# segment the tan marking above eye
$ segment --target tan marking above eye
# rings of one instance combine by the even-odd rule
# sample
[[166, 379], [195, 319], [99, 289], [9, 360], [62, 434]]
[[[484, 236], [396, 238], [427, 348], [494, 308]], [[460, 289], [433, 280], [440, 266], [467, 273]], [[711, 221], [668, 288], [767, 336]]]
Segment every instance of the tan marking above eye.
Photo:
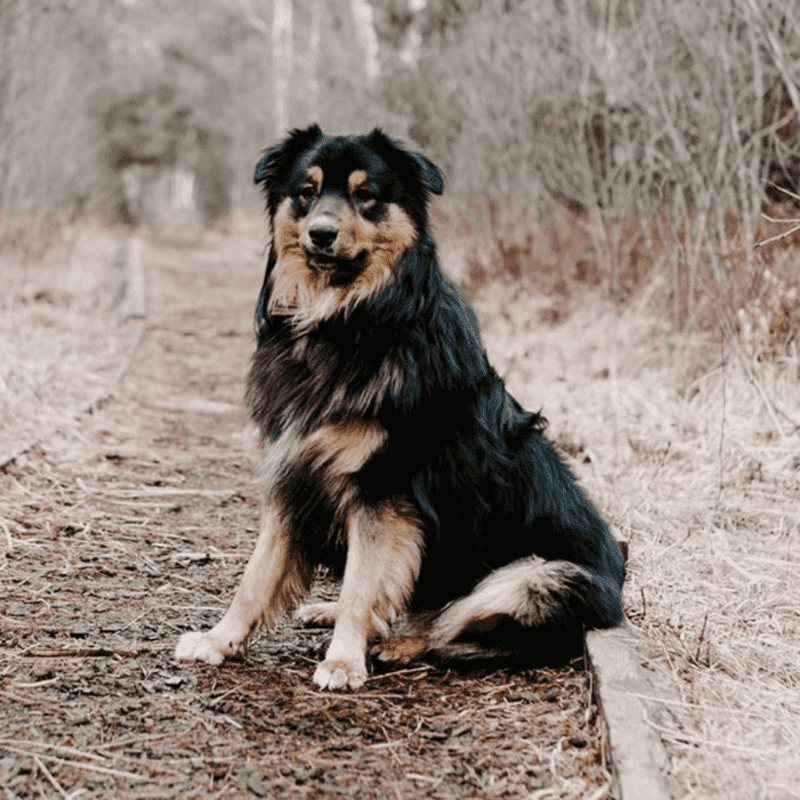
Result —
[[348, 190], [351, 195], [358, 189], [368, 184], [369, 176], [366, 170], [355, 170], [348, 176]]
[[306, 175], [308, 178], [314, 185], [317, 194], [320, 194], [323, 181], [323, 170], [317, 165], [315, 165], [306, 170]]

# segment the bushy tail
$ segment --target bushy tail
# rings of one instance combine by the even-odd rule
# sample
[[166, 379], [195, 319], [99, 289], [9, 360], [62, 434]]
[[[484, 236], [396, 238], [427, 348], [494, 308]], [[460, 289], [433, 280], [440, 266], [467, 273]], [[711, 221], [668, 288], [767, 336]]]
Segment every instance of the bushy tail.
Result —
[[547, 560], [532, 556], [497, 569], [477, 584], [471, 593], [450, 603], [440, 613], [409, 618], [394, 631], [401, 634], [377, 647], [382, 660], [409, 661], [426, 653], [445, 660], [467, 660], [522, 656], [528, 661], [561, 661], [570, 651], [580, 650], [584, 627], [609, 627], [621, 621], [619, 590], [611, 581], [602, 579], [587, 569], [565, 560]]

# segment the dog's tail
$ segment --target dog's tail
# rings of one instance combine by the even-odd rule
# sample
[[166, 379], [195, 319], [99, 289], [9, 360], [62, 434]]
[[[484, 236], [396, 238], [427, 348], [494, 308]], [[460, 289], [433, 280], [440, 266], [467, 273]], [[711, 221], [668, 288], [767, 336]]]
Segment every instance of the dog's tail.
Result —
[[584, 627], [609, 627], [621, 621], [619, 589], [613, 581], [604, 579], [586, 568], [564, 560], [548, 560], [532, 556], [495, 570], [475, 586], [469, 594], [450, 603], [432, 618], [428, 615], [407, 620], [407, 629], [397, 631], [401, 635], [384, 643], [377, 648], [382, 659], [407, 661], [427, 653], [443, 660], [465, 660], [522, 657], [527, 661], [560, 661], [568, 654], [579, 655]]

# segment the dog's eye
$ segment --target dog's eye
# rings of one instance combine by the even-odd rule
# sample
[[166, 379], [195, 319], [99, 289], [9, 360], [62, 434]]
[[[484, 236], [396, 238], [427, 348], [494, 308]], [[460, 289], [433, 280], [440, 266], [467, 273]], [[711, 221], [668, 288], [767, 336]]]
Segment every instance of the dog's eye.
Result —
[[299, 195], [302, 199], [306, 201], [310, 201], [316, 198], [316, 187], [312, 184], [306, 184], [299, 190]]
[[360, 187], [354, 191], [353, 196], [356, 201], [360, 203], [367, 203], [376, 199], [376, 195], [368, 187]]

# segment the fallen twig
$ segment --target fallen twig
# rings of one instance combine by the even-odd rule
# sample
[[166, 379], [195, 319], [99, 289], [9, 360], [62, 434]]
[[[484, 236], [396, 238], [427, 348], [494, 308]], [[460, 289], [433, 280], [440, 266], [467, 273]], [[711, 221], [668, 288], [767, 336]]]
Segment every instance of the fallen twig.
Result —
[[93, 753], [62, 745], [53, 744], [45, 742], [38, 742], [33, 740], [13, 739], [0, 739], [0, 747], [23, 746], [35, 747], [47, 750], [51, 750], [75, 756], [102, 761], [107, 760], [106, 757], [93, 754]]
[[33, 755], [33, 760], [48, 780], [63, 798], [67, 798], [67, 794], [55, 778], [45, 766], [37, 755]]
[[[73, 767], [112, 776], [145, 781], [150, 779], [148, 777], [134, 773], [100, 766], [85, 762], [62, 759], [55, 756], [49, 756], [42, 754], [37, 757], [65, 766]], [[27, 757], [36, 758], [36, 754], [19, 748], [4, 745], [4, 749], [10, 752]]]
[[788, 230], [764, 240], [761, 241], [754, 244], [754, 248], [757, 248], [773, 242], [787, 237], [800, 229], [800, 223], [797, 219], [785, 220], [772, 219], [763, 214], [761, 215], [769, 220], [767, 221], [784, 223], [795, 222], [799, 222], [795, 226]]
[[145, 647], [136, 649], [124, 648], [90, 647], [91, 648], [34, 650], [26, 652], [24, 657], [37, 657], [41, 658], [52, 657], [99, 657], [120, 655], [121, 656], [131, 656], [135, 657], [151, 650]]
[[402, 674], [415, 673], [428, 671], [433, 668], [430, 664], [418, 667], [405, 669], [369, 676], [366, 680], [367, 682], [374, 681]]

